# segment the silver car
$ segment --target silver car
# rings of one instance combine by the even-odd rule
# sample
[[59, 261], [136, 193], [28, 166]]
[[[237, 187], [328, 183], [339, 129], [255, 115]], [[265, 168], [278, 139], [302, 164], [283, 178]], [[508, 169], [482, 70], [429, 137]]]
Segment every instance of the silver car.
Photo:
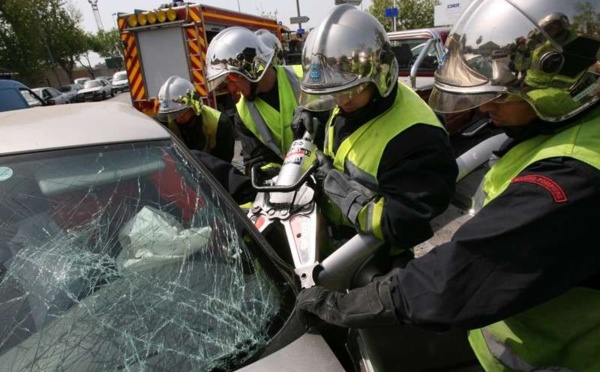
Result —
[[77, 92], [76, 101], [79, 102], [91, 101], [104, 100], [109, 97], [114, 97], [114, 93], [112, 89], [112, 85], [107, 80], [103, 79], [93, 79], [85, 82], [82, 89]]
[[62, 92], [62, 93], [66, 95], [71, 103], [76, 102], [76, 96], [78, 91], [82, 89], [83, 89], [83, 85], [72, 83], [74, 84], [70, 84], [59, 87], [58, 90]]
[[78, 78], [73, 81], [73, 83], [77, 84], [82, 85], [87, 81], [91, 80], [91, 78], [87, 77], [81, 77], [83, 78]]
[[113, 91], [118, 92], [122, 92], [129, 91], [130, 88], [127, 73], [126, 71], [119, 71], [114, 74], [111, 83], [113, 87]]
[[58, 90], [52, 87], [40, 87], [38, 88], [34, 88], [31, 90], [44, 100], [48, 105], [66, 104], [71, 102], [70, 97]]
[[0, 350], [1, 371], [193, 371], [226, 370], [267, 371], [343, 371], [323, 337], [291, 325], [296, 288], [292, 275], [227, 194], [178, 140], [160, 124], [124, 103], [111, 101], [0, 113], [3, 143], [0, 149]]

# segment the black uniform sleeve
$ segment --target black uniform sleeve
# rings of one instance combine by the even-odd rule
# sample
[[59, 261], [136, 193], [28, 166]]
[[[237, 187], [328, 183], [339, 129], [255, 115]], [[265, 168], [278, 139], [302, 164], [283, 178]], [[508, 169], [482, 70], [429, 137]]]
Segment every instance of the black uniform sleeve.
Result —
[[484, 326], [509, 317], [552, 298], [575, 286], [599, 287], [597, 282], [600, 258], [600, 251], [597, 247], [598, 212], [600, 208], [600, 171], [584, 163], [568, 158], [553, 158], [534, 163], [520, 173], [505, 191], [493, 200], [456, 232], [451, 242], [438, 246], [425, 255], [410, 262], [404, 270], [394, 277], [392, 294], [399, 318], [414, 324], [433, 324], [456, 325], [470, 329]]
[[256, 195], [256, 191], [252, 186], [251, 179], [242, 173], [230, 163], [209, 154], [199, 151], [191, 151], [196, 157], [208, 170], [233, 198], [238, 204], [244, 204], [254, 200]]
[[389, 142], [383, 154], [378, 173], [379, 192], [385, 198], [381, 222], [384, 239], [395, 247], [409, 248], [428, 239], [433, 234], [430, 224], [431, 219], [440, 214], [447, 208], [455, 190], [455, 184], [458, 171], [456, 163], [447, 134], [443, 129], [427, 125], [418, 124], [411, 127], [401, 133]]
[[332, 114], [332, 109], [327, 111], [317, 112], [313, 115], [319, 120], [319, 125], [314, 135], [313, 142], [319, 150], [324, 148], [325, 129], [327, 123], [329, 119]]
[[249, 174], [249, 169], [255, 164], [259, 164], [276, 163], [281, 164], [283, 160], [276, 154], [259, 140], [245, 125], [237, 113], [236, 113], [234, 117], [235, 128], [239, 139], [241, 141], [242, 155], [244, 166], [246, 170], [246, 174]]
[[233, 125], [230, 119], [224, 114], [220, 114], [218, 124], [216, 135], [216, 140], [217, 145], [211, 154], [222, 160], [229, 163], [232, 161], [234, 153], [235, 137]]

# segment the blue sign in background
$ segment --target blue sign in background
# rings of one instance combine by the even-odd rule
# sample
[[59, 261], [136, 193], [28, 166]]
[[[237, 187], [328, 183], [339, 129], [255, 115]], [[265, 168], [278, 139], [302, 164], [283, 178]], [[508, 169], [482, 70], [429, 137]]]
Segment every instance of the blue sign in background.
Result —
[[397, 17], [399, 12], [398, 13], [398, 8], [386, 8], [385, 11], [385, 17], [391, 18], [396, 17]]

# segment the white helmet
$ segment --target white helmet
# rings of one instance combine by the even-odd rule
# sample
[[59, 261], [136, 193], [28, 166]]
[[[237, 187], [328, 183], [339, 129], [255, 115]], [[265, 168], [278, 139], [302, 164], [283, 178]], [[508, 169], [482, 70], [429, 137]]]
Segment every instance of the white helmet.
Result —
[[301, 88], [305, 93], [320, 95], [337, 93], [367, 83], [373, 83], [381, 96], [387, 97], [397, 84], [398, 74], [398, 65], [386, 32], [382, 25], [373, 16], [350, 5], [345, 4], [334, 7], [325, 17], [319, 26], [311, 31], [306, 38], [302, 54], [302, 62], [304, 73]]
[[[477, 0], [472, 2], [459, 19], [446, 42], [446, 53], [435, 75], [435, 87], [429, 101], [432, 108], [439, 112], [454, 112], [470, 109], [491, 101], [503, 94], [515, 95], [529, 102], [541, 119], [550, 122], [564, 121], [587, 109], [599, 100], [600, 84], [600, 37], [598, 23], [589, 21], [590, 16], [600, 14], [600, 0], [590, 0], [586, 2], [559, 0]], [[515, 68], [516, 59], [524, 67]]]
[[187, 104], [183, 102], [183, 98], [190, 92], [194, 92], [196, 90], [190, 81], [177, 76], [170, 76], [161, 87], [158, 94], [159, 107], [157, 115], [157, 119], [162, 122], [166, 122], [170, 119], [172, 120], [181, 115], [188, 109], [190, 108]]
[[236, 74], [245, 78], [251, 82], [257, 82], [261, 79], [268, 67], [271, 63], [274, 55], [274, 50], [270, 47], [264, 44], [255, 33], [246, 28], [236, 26], [225, 29], [217, 34], [210, 43], [207, 52], [206, 62], [208, 89], [212, 91], [225, 81], [227, 75], [231, 73]]
[[265, 29], [258, 29], [255, 33], [260, 39], [264, 44], [271, 48], [275, 51], [275, 55], [272, 62], [273, 65], [285, 65], [285, 61], [283, 52], [283, 47], [280, 40], [271, 32]]

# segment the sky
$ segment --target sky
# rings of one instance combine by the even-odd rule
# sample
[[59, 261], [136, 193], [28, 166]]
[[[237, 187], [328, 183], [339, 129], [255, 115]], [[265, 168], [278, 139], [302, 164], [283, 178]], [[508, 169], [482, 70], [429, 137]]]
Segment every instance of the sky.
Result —
[[[330, 8], [334, 6], [334, 0], [201, 0], [197, 3], [258, 15], [264, 14], [277, 14], [278, 21], [292, 29], [297, 29], [298, 24], [290, 25], [290, 17], [298, 17], [298, 6], [300, 11], [300, 16], [309, 16], [309, 21], [301, 26], [307, 30], [317, 26]], [[96, 1], [103, 26], [105, 30], [116, 28], [116, 12], [131, 13], [136, 9], [152, 10], [169, 1], [167, 0], [90, 0]], [[73, 5], [81, 11], [83, 18], [83, 27], [86, 31], [96, 33], [98, 29], [93, 11], [89, 0], [70, 0]], [[371, 0], [363, 0], [359, 8], [365, 10], [371, 5]], [[101, 61], [96, 54], [91, 59], [92, 65]]]

